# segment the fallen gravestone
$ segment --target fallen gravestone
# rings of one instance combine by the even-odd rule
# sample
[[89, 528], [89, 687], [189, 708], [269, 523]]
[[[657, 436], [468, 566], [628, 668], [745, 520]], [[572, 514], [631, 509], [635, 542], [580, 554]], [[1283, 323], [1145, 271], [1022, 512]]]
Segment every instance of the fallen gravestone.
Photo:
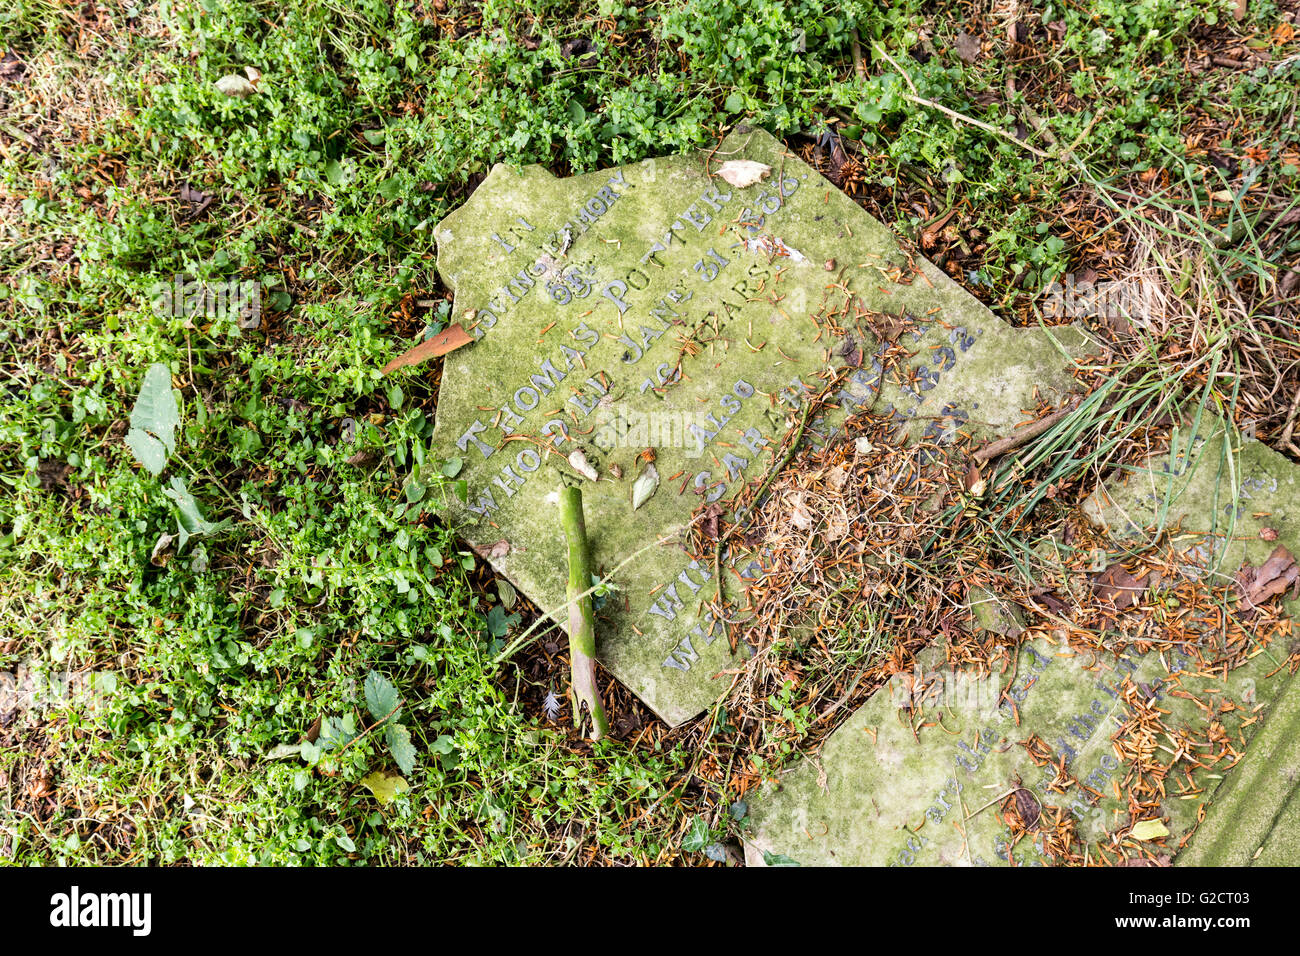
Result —
[[[1092, 848], [1102, 841], [1119, 850], [1109, 862], [1141, 858], [1206, 865], [1260, 863], [1300, 865], [1293, 821], [1300, 817], [1299, 680], [1291, 678], [1287, 662], [1295, 649], [1284, 624], [1271, 640], [1256, 639], [1248, 622], [1237, 650], [1214, 649], [1214, 627], [1195, 642], [1168, 641], [1143, 653], [1120, 645], [1119, 654], [1071, 649], [1063, 638], [1034, 632], [1007, 673], [986, 675], [942, 668], [943, 647], [928, 647], [915, 674], [897, 676], [831, 736], [816, 759], [805, 759], [752, 800], [747, 859], [752, 864], [788, 859], [803, 864], [874, 864], [881, 865], [1034, 863], [1063, 858], [1099, 860]], [[1246, 442], [1231, 457], [1222, 424], [1206, 421], [1199, 430], [1175, 435], [1173, 449], [1125, 475], [1112, 476], [1083, 506], [1087, 518], [1129, 544], [1151, 535], [1167, 537], [1185, 558], [1184, 578], [1230, 584], [1244, 561], [1257, 568], [1276, 555], [1300, 552], [1300, 469], [1257, 442]], [[1172, 591], [1160, 604], [1178, 618], [1190, 613]], [[1209, 657], [1232, 665], [1209, 667]]]
[[[1300, 555], [1300, 469], [1262, 443], [1232, 435], [1218, 418], [1207, 418], [1175, 433], [1172, 450], [1152, 459], [1147, 466], [1110, 480], [1084, 503], [1087, 516], [1120, 540], [1142, 539], [1154, 531], [1182, 540], [1197, 569], [1224, 582], [1234, 579], [1243, 564], [1261, 569], [1279, 557]], [[1277, 699], [1238, 767], [1216, 788], [1205, 818], [1187, 847], [1174, 861], [1181, 865], [1300, 865], [1300, 679], [1291, 678], [1289, 683], [1273, 682], [1268, 691]], [[1292, 619], [1300, 610], [1295, 586], [1278, 592]], [[1280, 654], [1283, 658], [1295, 648], [1287, 646]]]
[[[902, 253], [891, 232], [760, 129], [735, 130], [713, 151], [654, 160], [560, 180], [540, 168], [495, 167], [466, 203], [437, 226], [438, 269], [455, 294], [454, 316], [476, 340], [445, 360], [432, 450], [433, 458], [458, 463], [469, 494], [446, 504], [445, 516], [494, 567], [548, 612], [565, 603], [565, 543], [556, 512], [561, 481], [581, 481], [594, 563], [619, 588], [597, 614], [598, 653], [605, 666], [672, 726], [699, 714], [727, 688], [717, 674], [733, 664], [729, 641], [709, 610], [719, 587], [715, 566], [686, 556], [680, 545], [692, 515], [703, 503], [725, 503], [747, 483], [762, 480], [811, 395], [827, 390], [839, 409], [813, 420], [807, 438], [824, 443], [849, 412], [873, 408], [897, 419], [899, 441], [950, 442], [959, 431], [979, 439], [1006, 435], [1045, 405], [1059, 405], [1074, 386], [1070, 358], [1087, 350], [1086, 338], [1073, 329], [1011, 330], [933, 265]], [[722, 563], [728, 589], [761, 573], [761, 561], [729, 552]], [[900, 343], [912, 357], [887, 371], [880, 359]]]

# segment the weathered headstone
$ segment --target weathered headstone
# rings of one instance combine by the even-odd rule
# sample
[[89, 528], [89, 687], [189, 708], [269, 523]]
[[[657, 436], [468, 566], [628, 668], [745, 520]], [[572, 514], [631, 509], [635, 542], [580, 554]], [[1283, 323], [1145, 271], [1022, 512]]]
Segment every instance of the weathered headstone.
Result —
[[[956, 865], [1031, 864], [1050, 860], [1040, 840], [1058, 838], [1057, 823], [1069, 816], [1076, 839], [1089, 844], [1142, 820], [1158, 820], [1166, 825], [1171, 849], [1194, 827], [1208, 791], [1232, 764], [1210, 748], [1196, 747], [1190, 757], [1204, 760], [1207, 768], [1188, 778], [1176, 770], [1163, 779], [1167, 794], [1138, 820], [1128, 818], [1127, 792], [1114, 789], [1134, 771], [1133, 752], [1143, 745], [1170, 747], [1163, 730], [1206, 741], [1204, 705], [1230, 706], [1219, 718], [1225, 737], [1240, 746], [1261, 706], [1288, 682], [1284, 653], [1266, 652], [1229, 675], [1204, 673], [1180, 653], [1112, 656], [1082, 652], [1041, 638], [1023, 646], [1015, 671], [983, 677], [939, 668], [897, 681], [874, 696], [831, 736], [817, 759], [803, 761], [750, 803], [752, 823], [747, 855], [750, 864], [762, 864], [765, 853], [777, 853], [804, 865]], [[1042, 811], [1036, 834], [1013, 847], [1001, 804], [1016, 790], [1024, 790]], [[1053, 791], [1061, 756], [1075, 784]], [[1156, 708], [1162, 731], [1148, 735], [1142, 723]]]
[[[494, 566], [544, 609], [560, 608], [565, 595], [565, 549], [554, 503], [561, 480], [581, 481], [595, 563], [605, 574], [634, 556], [613, 578], [619, 589], [597, 615], [598, 653], [608, 668], [671, 725], [692, 718], [726, 689], [715, 676], [732, 662], [729, 643], [707, 609], [719, 585], [711, 562], [690, 560], [677, 543], [700, 503], [725, 502], [747, 482], [763, 479], [804, 402], [831, 383], [840, 411], [812, 422], [810, 440], [823, 442], [848, 412], [874, 407], [896, 416], [900, 436], [943, 443], [961, 431], [979, 438], [1007, 434], [1044, 402], [1057, 403], [1074, 385], [1069, 360], [1088, 346], [1074, 329], [1011, 330], [933, 265], [902, 253], [891, 233], [768, 134], [749, 128], [731, 133], [715, 151], [658, 159], [559, 181], [541, 168], [495, 167], [466, 203], [436, 227], [439, 271], [455, 293], [454, 315], [477, 340], [445, 359], [432, 455], [462, 461], [469, 500], [449, 504], [446, 515]], [[900, 371], [882, 372], [881, 324], [894, 327], [913, 356]], [[718, 174], [740, 159], [771, 167], [761, 181], [741, 188]], [[760, 573], [760, 562], [729, 554], [725, 562], [744, 578]]]
[[[943, 648], [932, 644], [917, 675], [898, 675], [830, 737], [817, 758], [802, 761], [752, 800], [748, 861], [759, 865], [774, 854], [808, 864], [929, 864], [1034, 863], [1050, 859], [1044, 843], [1068, 831], [1081, 847], [1114, 834], [1131, 857], [1152, 838], [1133, 824], [1165, 830], [1161, 855], [1190, 863], [1300, 862], [1300, 846], [1284, 824], [1300, 813], [1300, 753], [1295, 744], [1299, 687], [1287, 665], [1294, 648], [1288, 640], [1242, 643], [1232, 667], [1207, 667], [1196, 647], [1175, 643], [1142, 653], [1085, 652], [1039, 635], [1022, 646], [1014, 670], [988, 676], [942, 669]], [[1260, 566], [1280, 545], [1300, 551], [1300, 469], [1257, 442], [1247, 442], [1229, 459], [1222, 423], [1210, 422], [1143, 467], [1112, 477], [1083, 505], [1087, 517], [1121, 537], [1143, 536], [1162, 527], [1173, 532], [1186, 561], [1182, 574], [1226, 584], [1245, 560]], [[1014, 845], [1003, 810], [1009, 800], [1014, 813], [1019, 795], [1042, 815], [1038, 827]], [[1136, 792], [1145, 792], [1148, 802], [1133, 804]], [[1175, 602], [1165, 609], [1184, 614]]]
[[[1244, 563], [1260, 568], [1281, 548], [1294, 557], [1300, 554], [1300, 468], [1258, 441], [1233, 436], [1218, 417], [1203, 417], [1175, 435], [1172, 449], [1127, 474], [1113, 476], [1083, 506], [1088, 517], [1122, 541], [1166, 531], [1182, 539], [1195, 560], [1219, 580], [1230, 580]], [[1300, 865], [1300, 680], [1293, 678], [1276, 693], [1277, 700], [1242, 761], [1214, 792], [1207, 815], [1186, 850], [1175, 859], [1179, 865]], [[1280, 596], [1292, 618], [1300, 609], [1293, 588]]]
[[[1259, 567], [1280, 544], [1300, 557], [1300, 470], [1281, 455], [1256, 440], [1234, 440], [1219, 419], [1205, 416], [1197, 426], [1176, 431], [1170, 451], [1151, 457], [1146, 466], [1112, 476], [1083, 505], [1085, 516], [1118, 540], [1129, 541], [1168, 531], [1182, 540], [1195, 560], [1206, 565], [1208, 573], [1228, 581], [1245, 562]], [[1300, 602], [1287, 602], [1291, 612], [1300, 611]]]

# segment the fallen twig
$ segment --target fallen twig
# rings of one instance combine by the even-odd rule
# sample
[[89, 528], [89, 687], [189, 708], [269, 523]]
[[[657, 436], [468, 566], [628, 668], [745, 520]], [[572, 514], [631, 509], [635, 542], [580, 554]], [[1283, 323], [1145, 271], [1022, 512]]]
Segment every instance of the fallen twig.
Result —
[[972, 457], [976, 462], [983, 463], [1014, 449], [1045, 432], [1079, 406], [1080, 398], [1076, 396], [1067, 405], [1006, 437], [992, 442], [974, 453]]

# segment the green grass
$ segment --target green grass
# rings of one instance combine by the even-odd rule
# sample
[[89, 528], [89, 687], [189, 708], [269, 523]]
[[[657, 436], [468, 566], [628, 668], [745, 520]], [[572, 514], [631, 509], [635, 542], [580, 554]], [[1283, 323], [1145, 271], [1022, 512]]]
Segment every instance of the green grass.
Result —
[[[535, 680], [494, 658], [519, 627], [458, 543], [402, 493], [431, 433], [435, 398], [426, 369], [380, 378], [379, 367], [447, 313], [433, 269], [430, 229], [494, 162], [543, 163], [561, 175], [712, 144], [727, 125], [747, 120], [789, 137], [838, 124], [884, 195], [906, 186], [962, 208], [985, 248], [971, 284], [1008, 306], [1063, 273], [1073, 251], [1056, 209], [1086, 175], [906, 99], [911, 92], [1013, 134], [1031, 102], [1051, 135], [1023, 132], [1037, 148], [1072, 144], [1087, 177], [1120, 179], [1159, 166], [1185, 173], [1183, 124], [1195, 103], [1228, 113], [1247, 145], [1275, 158], [1296, 147], [1283, 125], [1296, 106], [1295, 57], [1233, 75], [1186, 76], [1176, 63], [1198, 23], [1227, 19], [1221, 0], [1032, 6], [1029, 23], [1064, 22], [1063, 39], [1040, 47], [1045, 62], [1017, 62], [996, 49], [969, 65], [951, 52], [963, 15], [952, 5], [848, 3], [558, 2], [415, 3], [398, 0], [111, 3], [89, 33], [66, 4], [17, 0], [0, 13], [0, 46], [28, 64], [21, 82], [4, 82], [0, 190], [0, 482], [0, 670], [13, 674], [114, 674], [113, 689], [20, 712], [0, 733], [0, 860], [22, 863], [327, 863], [656, 861], [699, 850], [701, 813], [719, 824], [716, 796], [681, 782], [696, 755], [679, 742], [579, 746], [519, 704]], [[375, 732], [325, 753], [276, 755], [324, 718], [367, 724], [361, 686], [371, 670], [387, 675], [403, 696], [418, 755], [409, 792], [382, 806], [359, 781], [394, 762]], [[262, 282], [263, 329], [194, 326], [152, 308], [153, 286], [177, 275]], [[164, 362], [182, 399], [178, 447], [160, 478], [139, 469], [122, 438], [147, 366]], [[1260, 241], [1267, 228], [1239, 198], [1218, 228], [1236, 239], [1226, 269], [1267, 281], [1294, 246]], [[180, 476], [209, 520], [230, 522], [159, 565], [149, 559], [160, 535], [176, 530], [175, 506], [162, 492]], [[219, 93], [214, 81], [252, 66], [261, 73], [256, 94], [241, 100]], [[1266, 169], [1269, 190], [1295, 200], [1298, 171], [1278, 161]], [[1043, 76], [1070, 85], [1070, 109], [1056, 111], [1038, 95]], [[922, 218], [900, 201], [886, 207], [900, 233], [916, 235]], [[1278, 11], [1265, 1], [1240, 28], [1267, 37]], [[216, 197], [200, 216], [180, 195], [185, 185]], [[1175, 229], [1203, 220], [1194, 205]], [[855, 31], [867, 76], [855, 71]]]

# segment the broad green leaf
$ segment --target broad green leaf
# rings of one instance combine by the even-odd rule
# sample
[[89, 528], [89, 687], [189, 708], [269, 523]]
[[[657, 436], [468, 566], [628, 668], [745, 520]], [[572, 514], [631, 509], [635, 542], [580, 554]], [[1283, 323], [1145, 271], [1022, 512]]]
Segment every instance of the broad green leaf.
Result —
[[182, 551], [191, 536], [208, 535], [224, 530], [230, 524], [229, 519], [214, 523], [205, 519], [200, 510], [198, 504], [182, 479], [173, 477], [168, 488], [163, 492], [175, 504], [177, 513], [178, 535], [177, 552]]
[[364, 682], [364, 690], [367, 708], [374, 719], [380, 721], [392, 716], [396, 716], [395, 712], [401, 702], [401, 697], [395, 686], [382, 675], [375, 671], [371, 671]]
[[152, 474], [156, 476], [160, 473], [165, 465], [167, 454], [165, 447], [158, 439], [144, 431], [137, 429], [133, 429], [127, 432], [125, 441], [137, 460]]
[[[350, 713], [341, 718], [335, 717], [327, 717], [323, 720], [315, 748], [320, 752], [332, 750], [345, 745], [355, 738], [357, 734], [354, 719]], [[308, 745], [304, 744], [304, 754]]]
[[1132, 828], [1129, 835], [1137, 840], [1147, 841], [1169, 836], [1169, 831], [1162, 821], [1154, 819], [1137, 822]]
[[399, 795], [410, 790], [410, 785], [404, 777], [387, 771], [375, 771], [363, 778], [360, 783], [369, 789], [382, 806], [392, 802]]
[[153, 476], [160, 473], [169, 454], [175, 451], [175, 430], [180, 421], [178, 404], [171, 383], [171, 373], [166, 365], [155, 363], [146, 372], [143, 383], [130, 417], [126, 443], [137, 459]]
[[396, 763], [405, 774], [411, 774], [414, 768], [416, 757], [416, 751], [411, 740], [410, 734], [406, 727], [398, 723], [390, 722], [385, 726], [385, 740]]

